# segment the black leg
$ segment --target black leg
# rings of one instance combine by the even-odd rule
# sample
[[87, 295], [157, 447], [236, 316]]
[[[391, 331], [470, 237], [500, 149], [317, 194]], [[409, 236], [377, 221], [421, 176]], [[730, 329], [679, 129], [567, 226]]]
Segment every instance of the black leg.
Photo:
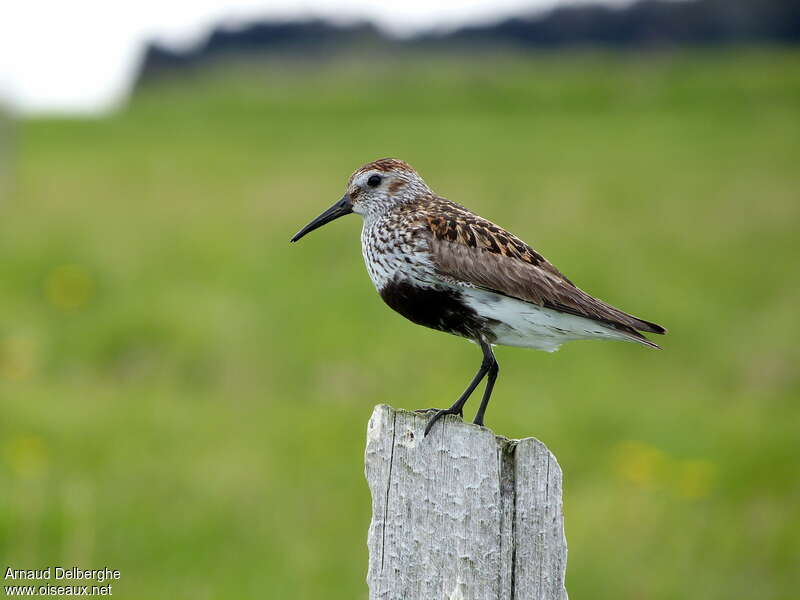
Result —
[[487, 382], [480, 406], [475, 416], [473, 423], [482, 426], [484, 425], [484, 415], [496, 381], [499, 371], [499, 366], [489, 346], [488, 351], [493, 361], [487, 375]]
[[469, 385], [456, 402], [452, 406], [447, 409], [437, 411], [430, 419], [425, 430], [425, 437], [427, 435], [435, 423], [442, 417], [449, 414], [456, 414], [463, 415], [463, 406], [484, 377], [492, 368], [492, 366], [497, 364], [491, 351], [491, 346], [482, 341], [480, 343], [484, 356], [480, 368]]

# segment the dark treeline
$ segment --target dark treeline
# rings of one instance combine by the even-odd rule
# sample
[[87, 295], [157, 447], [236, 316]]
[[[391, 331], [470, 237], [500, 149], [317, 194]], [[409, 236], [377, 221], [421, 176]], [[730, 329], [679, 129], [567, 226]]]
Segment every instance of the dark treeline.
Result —
[[800, 43], [800, 3], [796, 0], [642, 0], [625, 8], [614, 8], [597, 4], [574, 5], [557, 8], [537, 19], [516, 18], [492, 25], [464, 28], [442, 39], [451, 42], [503, 42], [525, 47], [556, 47], [570, 45], [638, 46], [659, 45], [706, 45], [740, 43]]
[[321, 55], [340, 49], [364, 46], [376, 51], [421, 48], [429, 50], [452, 48], [456, 50], [477, 47], [498, 46], [524, 49], [551, 48], [585, 45], [625, 48], [689, 45], [699, 46], [758, 43], [800, 44], [800, 0], [641, 0], [624, 8], [616, 8], [590, 3], [556, 8], [546, 13], [528, 17], [517, 17], [491, 24], [467, 27], [445, 34], [425, 34], [403, 41], [389, 39], [368, 23], [342, 27], [319, 21], [291, 23], [258, 23], [235, 30], [217, 29], [201, 46], [186, 52], [175, 52], [153, 44], [147, 49], [139, 79], [204, 63], [222, 56], [272, 54]]

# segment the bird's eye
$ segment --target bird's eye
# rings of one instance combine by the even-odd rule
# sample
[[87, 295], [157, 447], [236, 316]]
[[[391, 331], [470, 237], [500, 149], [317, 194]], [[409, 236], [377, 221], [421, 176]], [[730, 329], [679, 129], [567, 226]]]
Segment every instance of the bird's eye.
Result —
[[382, 180], [381, 176], [377, 175], [373, 175], [367, 180], [367, 184], [371, 187], [375, 188], [375, 187], [379, 186], [382, 181]]

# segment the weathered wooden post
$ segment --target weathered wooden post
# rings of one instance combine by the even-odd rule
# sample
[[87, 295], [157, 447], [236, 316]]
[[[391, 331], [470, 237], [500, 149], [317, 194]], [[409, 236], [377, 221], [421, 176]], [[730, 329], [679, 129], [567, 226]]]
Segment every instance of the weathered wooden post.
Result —
[[365, 457], [366, 474], [372, 497], [372, 519], [368, 534], [370, 599], [447, 600], [567, 600], [564, 584], [566, 553], [562, 509], [562, 474], [554, 455], [537, 439], [510, 440], [495, 436], [491, 431], [448, 416], [424, 439], [423, 432], [428, 416], [380, 405], [375, 408], [368, 427]]

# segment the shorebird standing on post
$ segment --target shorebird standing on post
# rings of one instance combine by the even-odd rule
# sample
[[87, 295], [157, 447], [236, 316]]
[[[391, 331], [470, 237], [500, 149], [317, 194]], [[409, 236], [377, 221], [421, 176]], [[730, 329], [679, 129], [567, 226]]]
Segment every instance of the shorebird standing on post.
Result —
[[632, 316], [582, 291], [525, 242], [497, 225], [434, 193], [411, 166], [398, 159], [384, 158], [362, 166], [350, 176], [344, 197], [294, 235], [292, 243], [332, 220], [354, 212], [365, 218], [360, 240], [368, 274], [387, 305], [414, 323], [469, 339], [481, 347], [483, 358], [478, 372], [458, 400], [449, 408], [437, 411], [428, 422], [425, 433], [445, 414], [463, 415], [464, 404], [485, 376], [488, 381], [473, 423], [483, 426], [485, 413], [499, 370], [492, 348], [493, 344], [555, 351], [564, 342], [582, 339], [604, 339], [630, 341], [658, 348], [640, 332], [667, 333], [662, 326]]

